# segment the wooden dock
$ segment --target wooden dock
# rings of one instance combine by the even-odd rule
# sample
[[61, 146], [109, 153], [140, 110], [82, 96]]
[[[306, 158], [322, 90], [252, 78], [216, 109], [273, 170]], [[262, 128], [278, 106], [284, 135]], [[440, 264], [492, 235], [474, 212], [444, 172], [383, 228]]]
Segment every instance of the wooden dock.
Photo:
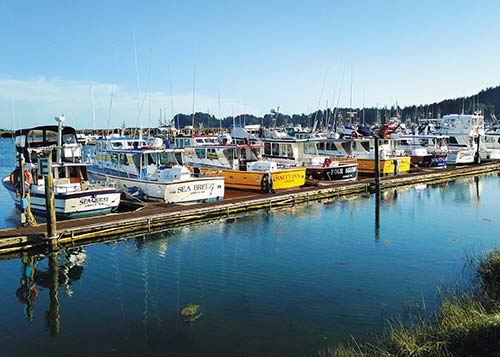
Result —
[[[61, 247], [119, 239], [156, 232], [197, 222], [226, 219], [233, 219], [238, 215], [258, 210], [266, 210], [291, 206], [349, 195], [372, 192], [374, 188], [374, 178], [362, 178], [354, 182], [333, 183], [324, 181], [314, 181], [312, 186], [280, 191], [274, 194], [264, 194], [227, 189], [224, 201], [190, 205], [181, 205], [158, 203], [134, 204], [133, 210], [101, 216], [61, 221], [57, 222], [57, 236], [54, 241], [47, 239], [47, 228], [45, 224], [40, 224], [34, 227], [6, 229], [0, 230], [0, 259], [20, 255], [23, 251], [32, 250], [44, 251], [54, 245]], [[423, 169], [417, 172], [390, 177], [381, 178], [381, 190], [425, 183], [439, 183], [464, 177], [496, 172], [500, 171], [500, 162], [492, 162], [484, 164], [442, 169]]]

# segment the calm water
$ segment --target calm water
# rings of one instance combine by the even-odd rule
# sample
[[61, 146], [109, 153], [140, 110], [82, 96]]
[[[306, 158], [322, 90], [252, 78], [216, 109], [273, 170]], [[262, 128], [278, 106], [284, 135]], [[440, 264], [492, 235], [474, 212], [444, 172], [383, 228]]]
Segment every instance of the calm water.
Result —
[[[91, 356], [116, 355], [194, 355], [295, 356], [314, 355], [325, 346], [350, 341], [350, 335], [362, 338], [381, 331], [385, 320], [424, 300], [431, 311], [437, 299], [437, 287], [460, 278], [464, 257], [472, 250], [479, 253], [499, 244], [498, 223], [500, 219], [500, 178], [496, 175], [456, 181], [440, 187], [418, 187], [385, 194], [380, 206], [380, 230], [375, 230], [375, 200], [370, 196], [240, 217], [232, 223], [220, 222], [173, 230], [165, 233], [60, 252], [57, 257], [35, 257], [33, 264], [35, 270], [34, 279], [30, 279], [30, 258], [0, 261], [0, 314], [3, 328], [0, 337], [0, 355], [10, 356], [53, 355]], [[15, 226], [18, 218], [3, 187], [0, 193], [0, 224], [4, 227]], [[2, 139], [0, 143], [0, 170], [3, 176], [11, 171], [14, 160], [3, 153], [14, 153], [9, 140]], [[178, 311], [188, 304], [200, 305], [203, 316], [195, 322], [185, 324]], [[38, 296], [29, 302], [26, 287], [35, 286]]]

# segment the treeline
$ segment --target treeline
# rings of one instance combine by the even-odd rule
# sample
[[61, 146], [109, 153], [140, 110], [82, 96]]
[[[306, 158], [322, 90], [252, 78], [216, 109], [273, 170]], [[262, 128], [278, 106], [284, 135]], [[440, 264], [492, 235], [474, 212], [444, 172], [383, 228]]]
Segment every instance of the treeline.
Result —
[[[394, 106], [390, 108], [342, 108], [322, 110], [307, 114], [296, 114], [270, 113], [260, 117], [250, 114], [241, 114], [234, 117], [217, 118], [211, 114], [198, 112], [194, 116], [194, 128], [229, 128], [236, 124], [243, 125], [260, 124], [267, 127], [282, 126], [302, 126], [313, 127], [315, 121], [318, 128], [332, 127], [353, 122], [361, 122], [370, 125], [376, 123], [383, 123], [393, 117], [398, 117], [403, 121], [414, 121], [424, 118], [437, 118], [447, 114], [460, 113], [471, 114], [479, 109], [484, 115], [486, 120], [493, 120], [496, 109], [500, 107], [500, 86], [484, 89], [476, 95], [445, 100], [427, 105], [416, 105], [404, 107]], [[179, 113], [173, 119], [176, 128], [182, 128], [193, 124], [192, 115]]]

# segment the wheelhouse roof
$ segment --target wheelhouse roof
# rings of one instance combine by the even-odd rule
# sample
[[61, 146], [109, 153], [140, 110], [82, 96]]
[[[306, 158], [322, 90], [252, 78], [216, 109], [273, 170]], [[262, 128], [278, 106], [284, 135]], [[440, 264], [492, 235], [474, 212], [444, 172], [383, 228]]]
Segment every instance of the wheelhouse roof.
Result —
[[[47, 131], [52, 131], [57, 133], [59, 129], [57, 125], [48, 125], [46, 126], [39, 126], [31, 128], [21, 129], [16, 130], [14, 135], [17, 137], [20, 136], [27, 135], [31, 132], [38, 131], [46, 132]], [[62, 128], [62, 133], [63, 135], [68, 134], [75, 134], [76, 136], [76, 132], [74, 128], [69, 126], [66, 126]]]

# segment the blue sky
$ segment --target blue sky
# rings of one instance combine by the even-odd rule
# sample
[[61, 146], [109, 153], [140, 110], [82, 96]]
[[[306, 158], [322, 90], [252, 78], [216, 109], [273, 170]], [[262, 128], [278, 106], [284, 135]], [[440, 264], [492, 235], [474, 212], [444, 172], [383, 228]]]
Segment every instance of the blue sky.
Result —
[[192, 113], [193, 76], [196, 71], [195, 110], [209, 112], [219, 117], [246, 112], [261, 115], [278, 106], [283, 113], [305, 113], [337, 103], [341, 106], [379, 106], [422, 104], [473, 94], [484, 88], [500, 84], [500, 74], [498, 38], [500, 31], [500, 1], [404, 1], [333, 1], [122, 1], [0, 1], [0, 32], [2, 36], [0, 58], [0, 127], [14, 128], [21, 127], [51, 123], [55, 115], [65, 113], [67, 124], [80, 128], [93, 128], [90, 86], [94, 93], [96, 128], [139, 125], [156, 125], [162, 108], [170, 119], [173, 112]]

